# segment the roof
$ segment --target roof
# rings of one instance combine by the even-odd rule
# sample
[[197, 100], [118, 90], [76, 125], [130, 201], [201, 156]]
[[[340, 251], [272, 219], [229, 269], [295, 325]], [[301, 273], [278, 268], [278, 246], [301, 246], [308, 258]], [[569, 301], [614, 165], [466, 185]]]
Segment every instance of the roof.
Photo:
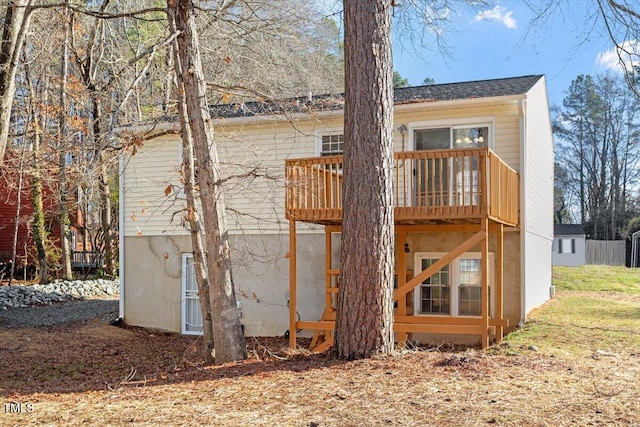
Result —
[[[529, 75], [525, 76], [486, 80], [398, 88], [394, 89], [394, 104], [398, 105], [425, 102], [436, 102], [521, 95], [527, 93], [544, 75]], [[335, 95], [324, 95], [301, 97], [278, 101], [251, 102], [228, 104], [222, 104], [211, 106], [211, 112], [214, 118], [227, 118], [260, 116], [274, 114], [299, 113], [342, 110], [344, 106], [344, 93]]]
[[586, 235], [582, 225], [578, 224], [554, 224], [554, 235], [556, 236], [577, 235], [575, 236], [582, 235]]

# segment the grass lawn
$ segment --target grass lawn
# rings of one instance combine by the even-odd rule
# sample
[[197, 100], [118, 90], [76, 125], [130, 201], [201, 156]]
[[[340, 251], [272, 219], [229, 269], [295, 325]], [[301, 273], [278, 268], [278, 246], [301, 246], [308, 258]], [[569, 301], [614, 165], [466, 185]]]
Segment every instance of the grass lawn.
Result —
[[251, 358], [245, 362], [210, 368], [200, 365], [196, 339], [132, 328], [117, 328], [94, 322], [51, 328], [0, 330], [0, 425], [118, 425], [307, 426], [590, 426], [640, 426], [640, 271], [597, 266], [579, 268], [558, 268], [553, 271], [557, 292], [553, 299], [531, 314], [529, 323], [486, 351], [476, 349], [456, 350], [443, 348], [405, 352], [363, 361], [339, 362], [324, 356], [287, 351], [283, 339], [248, 340]]

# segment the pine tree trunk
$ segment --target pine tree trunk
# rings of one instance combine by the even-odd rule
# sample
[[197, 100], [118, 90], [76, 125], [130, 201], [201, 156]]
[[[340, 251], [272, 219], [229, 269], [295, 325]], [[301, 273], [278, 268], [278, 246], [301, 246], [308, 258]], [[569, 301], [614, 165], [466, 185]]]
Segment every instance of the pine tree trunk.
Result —
[[[206, 259], [209, 284], [213, 334], [215, 345], [215, 363], [219, 364], [246, 358], [246, 350], [236, 303], [235, 293], [231, 277], [231, 262], [224, 199], [222, 190], [218, 184], [220, 177], [219, 165], [212, 123], [206, 99], [206, 85], [201, 62], [193, 3], [189, 0], [167, 0], [167, 7], [169, 20], [174, 30], [179, 33], [174, 51], [176, 73], [179, 81], [180, 98], [184, 98], [186, 114], [180, 115], [183, 134], [187, 128], [191, 136], [197, 161], [203, 226], [206, 233]], [[188, 118], [188, 123], [183, 122]]]
[[394, 344], [392, 291], [394, 270], [394, 231], [392, 175], [393, 167], [392, 123], [393, 105], [390, 8], [392, 3], [387, 0], [364, 1], [344, 0], [345, 29], [345, 131], [343, 197], [344, 197], [341, 260], [334, 351], [338, 358], [349, 360], [370, 357], [376, 352], [391, 353]]

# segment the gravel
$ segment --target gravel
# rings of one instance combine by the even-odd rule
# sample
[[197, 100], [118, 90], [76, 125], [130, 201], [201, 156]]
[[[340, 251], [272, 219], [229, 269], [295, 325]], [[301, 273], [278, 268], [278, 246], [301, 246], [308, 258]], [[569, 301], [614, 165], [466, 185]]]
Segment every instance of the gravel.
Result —
[[109, 323], [117, 319], [119, 306], [118, 297], [119, 285], [117, 281], [99, 279], [90, 281], [60, 281], [44, 285], [0, 287], [0, 324], [4, 327], [25, 327], [50, 326], [88, 320], [98, 317]]

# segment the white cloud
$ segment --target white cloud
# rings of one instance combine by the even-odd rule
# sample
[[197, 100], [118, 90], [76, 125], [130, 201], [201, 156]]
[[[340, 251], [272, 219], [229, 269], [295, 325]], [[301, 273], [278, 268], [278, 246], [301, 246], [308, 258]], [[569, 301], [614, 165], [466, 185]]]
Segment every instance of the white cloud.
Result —
[[497, 5], [492, 9], [488, 9], [480, 12], [474, 17], [474, 21], [487, 21], [500, 23], [509, 29], [517, 29], [517, 22], [513, 16], [513, 11], [507, 11], [505, 7]]
[[636, 40], [630, 40], [622, 43], [619, 47], [615, 47], [607, 51], [598, 53], [596, 57], [596, 63], [610, 70], [620, 73], [633, 70], [632, 65], [640, 65], [640, 41]]

